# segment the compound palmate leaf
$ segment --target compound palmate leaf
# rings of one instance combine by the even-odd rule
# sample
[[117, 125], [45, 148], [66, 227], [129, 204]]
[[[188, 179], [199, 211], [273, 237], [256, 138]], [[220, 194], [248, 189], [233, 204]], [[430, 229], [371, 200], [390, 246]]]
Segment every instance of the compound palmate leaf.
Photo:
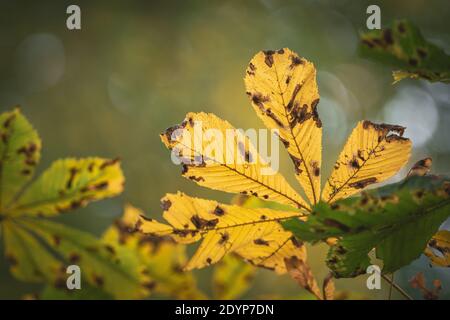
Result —
[[[280, 273], [286, 272], [286, 258], [295, 257], [304, 262], [301, 252], [305, 248], [297, 241], [293, 241], [292, 235], [279, 227], [279, 222], [288, 218], [307, 216], [311, 211], [310, 205], [316, 205], [320, 199], [331, 202], [344, 198], [361, 191], [371, 184], [384, 181], [395, 174], [408, 160], [411, 147], [410, 141], [403, 136], [404, 127], [361, 121], [349, 138], [324, 189], [321, 194], [322, 125], [317, 109], [319, 100], [315, 66], [288, 48], [278, 50], [261, 51], [254, 56], [246, 69], [245, 85], [253, 107], [266, 126], [276, 132], [286, 148], [294, 163], [296, 176], [307, 198], [309, 204], [291, 187], [281, 175], [270, 170], [270, 165], [265, 162], [244, 133], [237, 131], [227, 122], [212, 114], [202, 113], [189, 113], [183, 122], [166, 130], [161, 136], [162, 141], [172, 152], [172, 159], [183, 163], [182, 175], [204, 187], [242, 195], [236, 202], [242, 206], [226, 206], [213, 201], [187, 197], [182, 194], [169, 195], [163, 200], [164, 216], [169, 225], [140, 218], [139, 230], [158, 236], [169, 236], [181, 243], [191, 243], [204, 239], [185, 269], [200, 268], [219, 261], [226, 253], [233, 252], [254, 264], [275, 270]], [[252, 203], [253, 208], [247, 207], [249, 201], [241, 201], [243, 196], [256, 196], [263, 204]], [[234, 132], [230, 139], [229, 130]], [[256, 208], [261, 206], [270, 208]], [[222, 215], [224, 211], [229, 215]]]
[[226, 205], [213, 201], [190, 197], [182, 193], [168, 194], [161, 201], [164, 212], [163, 217], [170, 224], [164, 224], [141, 216], [136, 226], [143, 233], [158, 236], [169, 236], [179, 243], [192, 243], [203, 239], [196, 252], [183, 269], [188, 270], [196, 268], [201, 268], [218, 262], [225, 254], [235, 252], [240, 256], [254, 265], [272, 269], [279, 273], [285, 273], [286, 269], [283, 259], [288, 256], [295, 256], [302, 260], [306, 259], [306, 252], [304, 246], [293, 238], [291, 233], [283, 230], [278, 221], [294, 217], [302, 217], [304, 214], [294, 211], [278, 211], [270, 209], [249, 209], [233, 205]]
[[277, 129], [280, 137], [294, 163], [296, 176], [309, 200], [313, 204], [317, 203], [320, 197], [320, 177], [322, 137], [322, 124], [317, 111], [319, 99], [318, 89], [316, 81], [316, 70], [313, 64], [290, 50], [285, 48], [275, 51], [267, 51], [259, 52], [251, 61], [246, 71], [245, 81], [247, 93], [256, 112], [268, 128]]
[[334, 169], [323, 190], [322, 199], [327, 202], [332, 202], [342, 198], [345, 198], [359, 192], [366, 187], [372, 184], [384, 181], [394, 175], [405, 165], [409, 158], [411, 149], [411, 142], [409, 139], [402, 137], [405, 128], [398, 126], [382, 124], [375, 124], [369, 121], [361, 121], [352, 132], [345, 145], [334, 166]]
[[95, 238], [86, 233], [37, 217], [54, 216], [61, 212], [84, 206], [89, 202], [117, 195], [122, 191], [124, 180], [119, 162], [115, 160], [99, 158], [71, 159], [58, 160], [35, 181], [31, 181], [40, 157], [41, 142], [36, 132], [26, 118], [20, 113], [19, 109], [0, 114], [0, 230], [4, 244], [4, 251], [12, 273], [19, 280], [33, 282], [45, 282], [56, 287], [66, 287], [66, 265], [75, 263], [82, 266], [85, 278], [92, 286], [101, 287], [112, 296], [121, 297], [122, 293], [133, 292], [137, 298], [143, 288], [139, 281], [131, 283], [130, 279], [135, 276], [135, 270], [126, 268], [118, 256], [111, 252]]
[[[181, 124], [168, 129], [161, 136], [163, 143], [177, 155], [183, 162], [183, 176], [203, 186], [227, 192], [249, 194], [268, 200], [274, 201], [305, 209], [310, 208], [307, 204], [279, 173], [271, 172], [270, 166], [262, 159], [249, 139], [224, 120], [212, 114], [204, 113], [189, 113]], [[212, 147], [213, 151], [207, 153]]]
[[382, 259], [384, 264], [383, 273], [389, 273], [395, 271], [420, 256], [432, 236], [450, 214], [450, 179], [446, 177], [430, 176], [412, 176], [401, 182], [365, 192], [361, 197], [340, 200], [330, 205], [324, 202], [319, 203], [305, 222], [295, 219], [283, 222], [283, 226], [305, 241], [315, 241], [324, 240], [330, 237], [338, 238], [337, 243], [330, 248], [326, 262], [336, 277], [353, 277], [365, 272], [370, 260], [368, 254], [375, 247], [377, 258]]

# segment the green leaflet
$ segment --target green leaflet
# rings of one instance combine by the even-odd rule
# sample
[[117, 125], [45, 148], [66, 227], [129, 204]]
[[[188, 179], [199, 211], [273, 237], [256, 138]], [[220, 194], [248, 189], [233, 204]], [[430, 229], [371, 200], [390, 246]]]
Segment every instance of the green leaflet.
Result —
[[4, 211], [5, 207], [11, 203], [16, 195], [32, 177], [40, 157], [41, 142], [37, 133], [26, 119], [20, 112], [18, 108], [10, 112], [5, 112], [0, 115], [0, 213]]
[[296, 219], [292, 219], [282, 223], [285, 228], [291, 231], [301, 240], [314, 242], [334, 237], [338, 238], [337, 243], [330, 248], [327, 259], [327, 264], [337, 278], [348, 277], [354, 277], [365, 272], [370, 262], [368, 254], [375, 247], [377, 258], [382, 259], [384, 264], [383, 273], [390, 273], [408, 264], [423, 252], [429, 240], [440, 226], [450, 214], [450, 177], [425, 176], [423, 177], [411, 177], [401, 182], [365, 192], [361, 197], [350, 198], [338, 201], [332, 204], [320, 203], [316, 206], [306, 222]]
[[114, 160], [96, 158], [74, 159], [70, 158], [55, 161], [38, 179], [29, 186], [19, 198], [6, 212], [13, 216], [23, 215], [40, 216], [53, 216], [65, 211], [84, 206], [89, 202], [113, 196], [118, 194], [122, 191], [124, 179], [118, 161]]
[[41, 242], [37, 241], [35, 237], [21, 226], [11, 221], [3, 222], [3, 237], [6, 249], [5, 255], [11, 267], [11, 273], [19, 280], [31, 282], [42, 282], [44, 281], [52, 283], [56, 282], [56, 278], [62, 269], [63, 265], [55, 256], [51, 254], [48, 250]]
[[393, 77], [396, 82], [408, 77], [413, 78], [421, 78], [433, 82], [438, 81], [448, 83], [450, 82], [450, 57], [440, 48], [424, 39], [419, 29], [411, 23], [407, 21], [400, 20], [393, 23], [392, 26], [383, 30], [374, 30], [360, 34], [361, 42], [360, 51], [362, 56], [395, 66], [400, 69], [393, 72]]
[[[74, 264], [79, 265], [82, 272], [83, 279], [91, 286], [99, 288], [119, 299], [140, 298], [146, 295], [145, 283], [140, 271], [139, 261], [131, 256], [123, 252], [105, 244], [89, 234], [60, 224], [44, 220], [28, 219], [23, 218], [22, 224], [36, 235], [42, 241], [53, 249], [57, 255], [61, 257], [68, 264]], [[56, 279], [55, 287], [65, 287], [65, 280], [67, 276], [66, 274], [63, 279]]]

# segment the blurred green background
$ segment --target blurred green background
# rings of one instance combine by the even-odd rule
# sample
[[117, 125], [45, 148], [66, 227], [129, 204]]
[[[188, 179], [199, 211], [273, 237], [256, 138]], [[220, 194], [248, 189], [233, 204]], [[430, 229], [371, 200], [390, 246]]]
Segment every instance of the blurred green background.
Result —
[[[204, 189], [181, 177], [180, 168], [171, 163], [169, 151], [160, 143], [158, 134], [166, 128], [181, 121], [188, 111], [210, 111], [242, 128], [263, 128], [246, 97], [243, 81], [244, 71], [251, 57], [259, 50], [288, 47], [316, 64], [321, 98], [319, 111], [324, 127], [324, 157], [323, 180], [327, 177], [333, 163], [353, 126], [361, 119], [388, 122], [407, 126], [406, 135], [413, 139], [414, 147], [411, 163], [425, 156], [433, 156], [433, 172], [448, 173], [450, 168], [450, 86], [409, 80], [392, 85], [391, 68], [357, 57], [358, 32], [366, 30], [366, 9], [369, 4], [378, 4], [381, 8], [382, 25], [388, 25], [393, 19], [406, 18], [418, 25], [427, 39], [450, 52], [450, 5], [448, 0], [354, 1], [311, 0], [207, 1], [0, 1], [0, 108], [2, 112], [17, 104], [38, 130], [43, 141], [43, 157], [39, 167], [41, 171], [57, 158], [70, 156], [81, 157], [88, 156], [121, 157], [126, 179], [126, 190], [120, 197], [92, 204], [58, 219], [98, 235], [120, 214], [124, 203], [128, 202], [143, 209], [151, 217], [160, 217], [159, 199], [166, 193], [182, 190], [189, 194], [229, 202], [231, 195]], [[293, 297], [303, 293], [287, 276], [279, 277], [268, 271], [260, 271], [253, 287], [245, 297]], [[419, 293], [409, 287], [407, 280], [419, 270], [424, 270], [428, 279], [442, 279], [446, 298], [450, 298], [450, 275], [444, 269], [430, 268], [423, 257], [396, 274], [396, 280], [414, 296], [419, 298]], [[0, 298], [19, 298], [27, 293], [39, 291], [40, 287], [18, 282], [10, 277], [0, 248]], [[386, 297], [387, 285], [383, 284], [383, 290], [368, 291], [365, 287], [366, 276], [353, 280], [338, 280], [336, 289], [351, 292], [350, 297], [380, 299]], [[69, 4], [79, 4], [82, 15], [82, 31], [71, 31], [66, 28], [66, 9]], [[326, 247], [314, 247], [309, 253], [309, 259], [320, 280], [327, 272], [323, 263]], [[281, 150], [281, 171], [293, 186], [298, 186], [287, 154]], [[197, 271], [203, 290], [209, 291], [210, 270]], [[405, 175], [403, 170], [392, 182]]]

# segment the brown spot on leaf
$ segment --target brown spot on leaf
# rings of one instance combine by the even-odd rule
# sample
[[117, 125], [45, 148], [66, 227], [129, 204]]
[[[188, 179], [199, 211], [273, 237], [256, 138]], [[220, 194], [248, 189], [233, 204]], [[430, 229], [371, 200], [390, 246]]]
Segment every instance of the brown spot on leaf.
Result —
[[311, 164], [311, 168], [312, 166], [314, 176], [319, 177], [320, 175], [320, 169], [317, 161], [312, 161]]
[[359, 169], [360, 167], [360, 165], [357, 159], [356, 158], [352, 158], [349, 163], [349, 166], [354, 169]]
[[222, 216], [226, 213], [225, 212], [220, 206], [216, 206], [213, 212], [213, 214], [218, 216]]
[[304, 244], [298, 240], [298, 239], [293, 236], [290, 239], [292, 243], [295, 247], [299, 248]]
[[299, 65], [303, 63], [303, 62], [300, 57], [299, 57], [296, 55], [292, 55], [290, 56], [291, 62], [290, 69], [292, 69]]
[[77, 168], [73, 167], [69, 169], [69, 178], [66, 183], [66, 189], [70, 189], [72, 187], [73, 183], [74, 180], [76, 175], [79, 171]]
[[18, 265], [18, 262], [17, 258], [13, 255], [9, 253], [8, 252], [5, 256], [8, 263], [13, 267]]
[[95, 275], [94, 273], [93, 278], [93, 282], [94, 282], [96, 286], [101, 287], [104, 285], [104, 278], [98, 275]]
[[187, 177], [191, 180], [198, 182], [204, 181], [206, 180], [202, 177], [192, 176]]
[[16, 115], [17, 114], [12, 114], [4, 121], [3, 126], [5, 129], [9, 128], [13, 120], [15, 119]]
[[265, 112], [264, 102], [265, 103], [271, 100], [270, 99], [270, 98], [266, 96], [264, 96], [260, 93], [259, 92], [255, 92], [251, 97], [253, 103], [258, 106], [261, 111]]
[[172, 204], [170, 200], [166, 199], [163, 199], [161, 202], [161, 208], [165, 211], [169, 210], [169, 208], [170, 208]]
[[423, 59], [427, 57], [427, 51], [425, 49], [421, 48], [417, 48], [416, 51], [418, 55], [421, 59]]
[[223, 232], [225, 233], [221, 234], [221, 238], [218, 243], [221, 245], [225, 244], [229, 239], [229, 235], [228, 232]]
[[414, 58], [409, 58], [408, 63], [410, 65], [414, 67], [416, 67], [418, 64], [418, 60]]
[[291, 96], [289, 103], [288, 101], [287, 109], [290, 110], [293, 108], [294, 102], [301, 88], [301, 85], [299, 84], [297, 84], [294, 89]]
[[79, 254], [75, 253], [71, 253], [69, 256], [69, 262], [73, 264], [75, 264], [79, 262], [81, 258]]
[[350, 230], [350, 228], [344, 224], [339, 221], [335, 220], [336, 219], [326, 218], [328, 219], [324, 219], [323, 223], [328, 226], [336, 228], [344, 232], [349, 232]]
[[371, 177], [369, 178], [363, 179], [355, 182], [349, 183], [349, 186], [353, 188], [360, 189], [362, 189], [369, 185], [377, 182], [377, 178], [375, 177]]
[[383, 38], [385, 42], [389, 45], [392, 45], [394, 43], [392, 34], [392, 30], [388, 28], [383, 31]]
[[291, 158], [294, 163], [295, 171], [298, 176], [302, 171], [300, 168], [301, 164], [302, 164], [302, 160], [294, 156], [290, 155]]
[[254, 242], [253, 240], [254, 244], [258, 245], [262, 245], [267, 246], [269, 245], [269, 242], [261, 238], [257, 238], [259, 239], [255, 239]]
[[197, 229], [212, 228], [216, 226], [216, 224], [220, 221], [217, 219], [213, 219], [209, 220], [202, 218], [198, 215], [193, 215], [190, 220], [194, 224]]
[[271, 50], [266, 50], [268, 51], [263, 51], [263, 52], [265, 56], [265, 62], [268, 67], [272, 67], [273, 63], [274, 63], [273, 54], [275, 54], [275, 51]]
[[112, 166], [118, 163], [121, 160], [118, 158], [113, 158], [115, 159], [106, 160], [100, 165], [100, 169], [102, 170], [109, 166]]

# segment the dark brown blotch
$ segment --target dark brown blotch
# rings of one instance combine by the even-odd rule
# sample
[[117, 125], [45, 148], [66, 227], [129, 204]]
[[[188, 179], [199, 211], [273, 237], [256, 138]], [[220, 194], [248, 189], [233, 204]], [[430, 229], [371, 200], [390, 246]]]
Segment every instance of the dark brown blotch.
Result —
[[257, 238], [259, 239], [255, 239], [254, 242], [253, 240], [254, 244], [259, 245], [269, 246], [269, 242], [261, 238]]
[[369, 185], [377, 182], [377, 178], [375, 177], [371, 177], [369, 178], [363, 179], [355, 182], [349, 183], [349, 186], [353, 188], [360, 189], [362, 189]]
[[219, 216], [223, 216], [225, 213], [224, 208], [223, 210], [220, 206], [216, 206], [213, 212], [214, 215]]
[[268, 67], [272, 67], [274, 63], [273, 55], [275, 54], [275, 51], [271, 50], [266, 50], [268, 51], [263, 51], [263, 52], [265, 56], [265, 62]]
[[217, 218], [215, 219], [208, 220], [203, 218], [198, 215], [194, 215], [191, 217], [191, 221], [195, 226], [198, 229], [212, 228], [216, 226], [219, 221]]

